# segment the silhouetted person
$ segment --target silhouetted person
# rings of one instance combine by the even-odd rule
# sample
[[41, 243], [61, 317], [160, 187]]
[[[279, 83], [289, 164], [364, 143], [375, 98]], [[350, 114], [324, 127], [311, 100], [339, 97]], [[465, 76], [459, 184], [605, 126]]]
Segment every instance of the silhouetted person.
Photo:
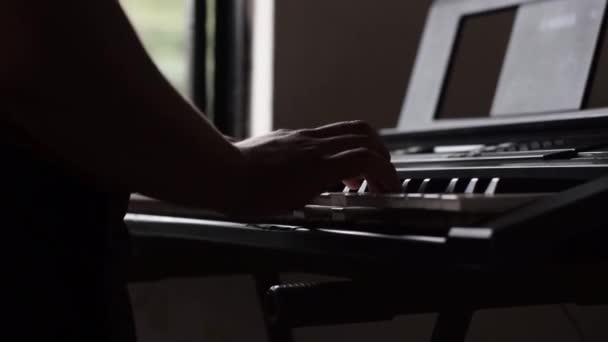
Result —
[[375, 191], [398, 191], [399, 183], [387, 152], [372, 129], [362, 122], [339, 123], [319, 128], [294, 131], [283, 130], [233, 144], [215, 129], [196, 108], [178, 94], [156, 68], [145, 51], [116, 0], [66, 0], [60, 1], [4, 0], [0, 2], [0, 149], [3, 203], [1, 215], [5, 288], [2, 294], [2, 309], [8, 316], [0, 333], [20, 341], [134, 341], [131, 316], [125, 285], [128, 237], [123, 221], [129, 194], [135, 192], [166, 201], [238, 215], [259, 213], [270, 214], [299, 207], [330, 184], [343, 180], [354, 187], [364, 177]]

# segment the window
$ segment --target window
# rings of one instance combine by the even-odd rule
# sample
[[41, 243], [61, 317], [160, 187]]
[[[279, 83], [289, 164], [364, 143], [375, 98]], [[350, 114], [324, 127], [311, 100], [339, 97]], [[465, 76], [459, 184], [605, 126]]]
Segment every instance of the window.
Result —
[[175, 87], [183, 94], [188, 94], [188, 59], [188, 40], [187, 27], [188, 21], [186, 0], [120, 0], [122, 5], [139, 35], [144, 45], [159, 68]]
[[[181, 93], [191, 98], [196, 105], [205, 112], [214, 123], [223, 133], [236, 137], [244, 137], [247, 133], [249, 108], [250, 58], [251, 30], [249, 17], [252, 3], [258, 4], [257, 17], [266, 12], [265, 20], [270, 23], [272, 11], [271, 0], [252, 1], [248, 0], [120, 0], [122, 5], [152, 58], [164, 74]], [[256, 65], [264, 65], [264, 76], [256, 94], [260, 100], [253, 103], [258, 113], [270, 110], [269, 85], [271, 78], [271, 49], [268, 44], [255, 44], [263, 47], [257, 49], [262, 58], [256, 58]], [[265, 35], [256, 39], [258, 43], [271, 36], [272, 32], [268, 27], [261, 31]]]
[[274, 0], [258, 0], [253, 2], [252, 55], [251, 95], [249, 104], [251, 120], [248, 133], [251, 135], [260, 135], [271, 131], [273, 127], [273, 94], [274, 62], [274, 25], [275, 5]]

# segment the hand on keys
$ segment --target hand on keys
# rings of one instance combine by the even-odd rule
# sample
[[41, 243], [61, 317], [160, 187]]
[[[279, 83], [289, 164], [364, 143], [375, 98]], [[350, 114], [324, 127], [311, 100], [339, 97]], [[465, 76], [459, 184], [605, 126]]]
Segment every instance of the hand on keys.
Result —
[[374, 130], [366, 123], [359, 121], [332, 124], [314, 129], [294, 130], [279, 130], [267, 135], [246, 140], [236, 144], [245, 158], [243, 195], [258, 213], [262, 211], [269, 213], [297, 208], [302, 206], [329, 187], [342, 181], [351, 188], [358, 188], [363, 179], [367, 180], [371, 192], [400, 192], [401, 186], [395, 169], [391, 162], [389, 153]]

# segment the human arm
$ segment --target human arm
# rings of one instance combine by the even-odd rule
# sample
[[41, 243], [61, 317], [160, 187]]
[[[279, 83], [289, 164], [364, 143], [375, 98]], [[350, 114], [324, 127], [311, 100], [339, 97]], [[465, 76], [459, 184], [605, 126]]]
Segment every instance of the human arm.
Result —
[[244, 201], [248, 202], [248, 210], [272, 212], [298, 206], [330, 184], [344, 178], [364, 176], [380, 190], [395, 189], [394, 172], [387, 160], [385, 152], [367, 126], [359, 123], [343, 124], [338, 131], [323, 130], [323, 135], [308, 134], [315, 130], [274, 134], [233, 145], [213, 127], [199, 111], [175, 91], [150, 60], [117, 2], [100, 0], [48, 2], [30, 0], [25, 2], [35, 17], [34, 40], [40, 51], [32, 65], [35, 82], [22, 82], [12, 104], [13, 108], [10, 120], [25, 130], [41, 147], [104, 189], [138, 192], [151, 197], [186, 205], [239, 213], [244, 210]]
[[227, 182], [217, 182], [218, 178], [236, 178], [243, 159], [238, 149], [226, 141], [208, 121], [168, 83], [155, 66], [141, 45], [118, 3], [114, 1], [84, 1], [67, 0], [59, 2], [25, 1], [24, 6], [35, 24], [33, 38], [39, 53], [31, 66], [35, 71], [35, 82], [22, 82], [17, 96], [12, 96], [13, 106], [11, 120], [19, 126], [48, 153], [76, 170], [103, 189], [138, 192], [154, 197], [189, 205], [226, 209], [229, 204], [223, 193], [232, 190]]

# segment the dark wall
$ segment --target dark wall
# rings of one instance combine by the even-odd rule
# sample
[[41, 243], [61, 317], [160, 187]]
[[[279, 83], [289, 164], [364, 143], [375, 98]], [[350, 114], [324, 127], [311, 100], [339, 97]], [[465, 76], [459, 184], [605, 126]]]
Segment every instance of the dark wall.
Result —
[[430, 1], [426, 0], [406, 1], [402, 0], [364, 1], [342, 0], [282, 0], [276, 2], [276, 27], [274, 128], [308, 127], [341, 120], [365, 119], [378, 128], [392, 127], [396, 124], [417, 49], [420, 36]]

